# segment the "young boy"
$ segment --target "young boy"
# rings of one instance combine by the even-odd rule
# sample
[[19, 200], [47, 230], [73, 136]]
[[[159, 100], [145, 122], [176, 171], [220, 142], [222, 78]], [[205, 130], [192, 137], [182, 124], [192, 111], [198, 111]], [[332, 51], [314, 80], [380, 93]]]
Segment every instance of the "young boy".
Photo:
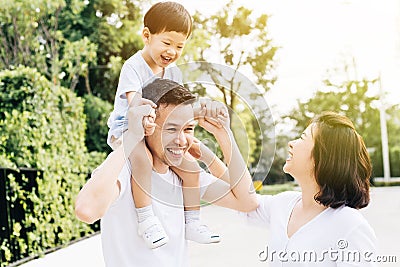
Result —
[[[170, 66], [180, 57], [185, 44], [192, 31], [192, 18], [183, 6], [174, 2], [160, 2], [151, 7], [144, 17], [144, 27], [142, 31], [142, 38], [145, 45], [143, 50], [139, 51], [127, 60], [122, 67], [114, 104], [114, 109], [109, 118], [108, 122], [109, 130], [107, 142], [114, 150], [122, 143], [121, 135], [127, 128], [126, 114], [129, 104], [135, 103], [134, 99], [140, 98], [142, 88], [147, 84], [157, 78], [169, 79], [182, 84], [182, 75], [178, 68]], [[131, 177], [131, 187], [138, 220], [138, 233], [142, 236], [148, 247], [155, 248], [168, 243], [168, 237], [162, 225], [153, 212], [152, 201], [150, 196], [151, 186], [152, 161], [150, 152], [147, 153], [149, 158], [136, 155], [130, 158], [133, 168], [140, 168], [143, 175], [139, 177]], [[183, 172], [177, 168], [173, 169], [182, 179], [185, 210], [185, 225], [186, 239], [202, 243], [214, 243], [220, 241], [220, 237], [209, 230], [207, 226], [200, 223], [200, 205], [199, 174], [200, 168], [197, 163], [192, 166], [192, 170]], [[147, 116], [143, 122], [146, 130], [145, 135], [151, 135], [154, 130], [151, 125], [155, 122], [152, 116]]]

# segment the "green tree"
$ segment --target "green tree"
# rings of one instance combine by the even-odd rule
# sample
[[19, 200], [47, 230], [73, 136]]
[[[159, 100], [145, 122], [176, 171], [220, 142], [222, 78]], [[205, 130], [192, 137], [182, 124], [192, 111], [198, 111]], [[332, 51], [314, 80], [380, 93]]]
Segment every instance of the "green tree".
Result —
[[[70, 77], [62, 84], [73, 89], [76, 84], [76, 76], [86, 75], [89, 64], [95, 61], [96, 55], [96, 46], [88, 40], [71, 40], [65, 39], [63, 28], [60, 27], [60, 19], [63, 15], [64, 9], [70, 9], [79, 14], [85, 6], [83, 2], [76, 0], [67, 1], [61, 0], [52, 1], [38, 0], [29, 1], [25, 0], [14, 1], [10, 0], [6, 0], [0, 7], [0, 41], [2, 45], [0, 49], [0, 68], [5, 69], [20, 65], [28, 66], [36, 68], [51, 81], [56, 85], [60, 85], [64, 76]], [[65, 74], [64, 69], [70, 71], [70, 73]], [[64, 57], [72, 57], [67, 59]]]
[[[142, 20], [142, 6], [150, 0], [142, 1], [134, 0], [130, 1], [110, 0], [94, 0], [88, 2], [80, 12], [76, 12], [71, 8], [66, 8], [60, 20], [60, 27], [62, 27], [65, 38], [72, 41], [82, 40], [85, 37], [97, 46], [97, 58], [89, 67], [89, 72], [87, 73], [91, 91], [94, 95], [98, 96], [107, 101], [112, 102], [114, 98], [120, 70], [123, 62], [143, 46], [140, 31], [143, 25]], [[80, 95], [87, 93], [87, 82], [84, 80], [79, 82], [76, 89]]]
[[[0, 6], [0, 69], [9, 69], [21, 65], [35, 68], [54, 84], [66, 87], [80, 95], [92, 94], [112, 103], [115, 95], [119, 74], [123, 61], [139, 49], [142, 45], [139, 31], [142, 25], [141, 18], [141, 7], [144, 1], [95, 0], [91, 1], [71, 0], [57, 0], [53, 1], [41, 0], [4, 0]], [[98, 140], [106, 140], [107, 127], [103, 120], [95, 120], [91, 117], [96, 111], [92, 111], [88, 116], [92, 121], [90, 130], [98, 130], [97, 134]], [[95, 147], [104, 149], [97, 141], [95, 146], [93, 140], [87, 140], [91, 150]], [[108, 105], [103, 111], [108, 111]]]
[[[379, 79], [360, 79], [350, 73], [356, 73], [356, 65], [345, 65], [343, 69], [339, 69], [328, 71], [328, 78], [324, 80], [324, 88], [316, 92], [313, 97], [306, 101], [302, 102], [298, 101], [298, 107], [295, 108], [286, 116], [295, 122], [296, 131], [300, 132], [304, 130], [312, 117], [324, 111], [332, 111], [340, 113], [350, 118], [354, 124], [357, 130], [363, 138], [369, 150], [373, 166], [375, 176], [382, 176], [382, 152], [380, 126], [380, 116], [378, 107], [379, 103], [376, 91], [379, 86]], [[396, 136], [394, 131], [399, 128], [395, 125], [396, 119], [390, 119], [388, 122], [389, 136], [390, 142], [394, 142], [393, 138]], [[387, 111], [393, 117], [395, 117], [395, 106]]]
[[[254, 18], [251, 10], [244, 7], [235, 7], [232, 0], [218, 12], [210, 16], [206, 17], [197, 12], [194, 16], [194, 30], [191, 38], [185, 48], [185, 52], [180, 61], [187, 64], [182, 66], [184, 76], [186, 81], [198, 81], [189, 85], [191, 89], [203, 96], [206, 92], [227, 105], [231, 119], [231, 125], [239, 142], [239, 146], [244, 156], [250, 155], [250, 164], [260, 159], [260, 139], [267, 143], [268, 134], [259, 129], [253, 128], [262, 125], [264, 129], [272, 127], [272, 116], [261, 118], [261, 114], [271, 114], [265, 102], [257, 106], [258, 99], [262, 99], [265, 92], [269, 90], [276, 80], [274, 56], [278, 48], [273, 43], [268, 33], [268, 15], [264, 14]], [[248, 77], [242, 74], [245, 72], [249, 73]], [[212, 64], [217, 61], [222, 64]], [[211, 88], [205, 84], [212, 84]], [[201, 79], [206, 82], [202, 84]]]
[[115, 71], [115, 67], [120, 67], [119, 61], [127, 58], [141, 47], [141, 42], [139, 34], [142, 2], [136, 1], [102, 0], [87, 1], [75, 0], [56, 0], [52, 1], [42, 0], [4, 0], [0, 8], [0, 68], [5, 69], [15, 66], [22, 65], [36, 68], [54, 84], [64, 86], [73, 90], [77, 90], [80, 94], [93, 93], [111, 102], [114, 96], [118, 75]]
[[389, 149], [390, 167], [390, 172], [392, 177], [400, 177], [400, 134], [399, 136], [400, 130], [400, 104], [396, 104], [398, 105], [394, 105], [387, 109], [387, 121]]
[[[193, 16], [194, 20], [194, 29], [192, 37], [185, 49], [185, 53], [182, 58], [181, 62], [202, 61], [215, 62], [216, 60], [237, 71], [251, 70], [251, 80], [260, 87], [260, 95], [269, 90], [276, 80], [274, 57], [278, 47], [274, 46], [268, 34], [268, 15], [263, 14], [257, 18], [252, 19], [252, 10], [242, 7], [235, 8], [232, 1], [215, 14], [208, 17], [205, 17], [198, 13]], [[213, 68], [213, 65], [200, 65], [210, 76], [214, 82], [216, 87], [221, 91], [224, 103], [234, 111], [237, 104], [237, 93], [241, 84], [235, 84], [235, 76], [230, 77], [226, 77], [220, 69]], [[230, 84], [228, 88], [224, 87], [223, 84]]]

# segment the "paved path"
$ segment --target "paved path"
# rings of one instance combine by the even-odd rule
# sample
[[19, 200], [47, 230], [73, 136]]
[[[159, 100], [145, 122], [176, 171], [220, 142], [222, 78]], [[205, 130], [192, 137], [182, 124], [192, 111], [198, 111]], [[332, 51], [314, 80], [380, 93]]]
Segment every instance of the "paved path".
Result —
[[[222, 240], [220, 244], [202, 245], [191, 242], [189, 245], [192, 267], [216, 266], [220, 267], [267, 266], [266, 262], [259, 262], [257, 254], [264, 248], [268, 235], [268, 231], [263, 228], [245, 225], [242, 220], [238, 217], [236, 212], [218, 207], [214, 206], [210, 206], [202, 208], [202, 217], [213, 229], [222, 235]], [[378, 266], [389, 267], [400, 266], [400, 187], [388, 187], [386, 188], [373, 188], [371, 195], [371, 203], [369, 207], [363, 210], [363, 213], [375, 231], [379, 242], [379, 255], [396, 256], [398, 263], [386, 263]], [[22, 265], [22, 267], [84, 267], [103, 267], [104, 265], [102, 258], [100, 237], [97, 235], [47, 255], [43, 258], [32, 261]]]

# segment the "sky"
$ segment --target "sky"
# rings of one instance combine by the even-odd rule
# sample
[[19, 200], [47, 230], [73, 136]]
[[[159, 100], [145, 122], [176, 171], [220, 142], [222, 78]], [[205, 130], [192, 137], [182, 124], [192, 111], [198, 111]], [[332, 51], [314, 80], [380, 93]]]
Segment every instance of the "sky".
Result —
[[[295, 106], [297, 99], [305, 100], [311, 97], [316, 90], [321, 87], [321, 82], [326, 75], [326, 71], [342, 65], [345, 60], [354, 57], [357, 66], [358, 76], [372, 79], [381, 76], [382, 90], [388, 95], [384, 101], [389, 105], [400, 103], [400, 0], [268, 0], [258, 1], [234, 0], [235, 5], [253, 9], [255, 15], [263, 13], [271, 15], [268, 28], [275, 45], [281, 47], [277, 53], [277, 72], [278, 78], [276, 84], [265, 96], [275, 115], [283, 114]], [[223, 6], [227, 1], [204, 0], [200, 1], [184, 0], [179, 2], [185, 6], [192, 15], [197, 10], [204, 14], [213, 14]]]

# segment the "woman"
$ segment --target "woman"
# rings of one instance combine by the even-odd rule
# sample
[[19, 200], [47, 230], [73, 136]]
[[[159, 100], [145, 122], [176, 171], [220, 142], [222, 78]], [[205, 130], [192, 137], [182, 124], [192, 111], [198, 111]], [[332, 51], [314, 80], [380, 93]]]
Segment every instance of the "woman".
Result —
[[260, 260], [270, 262], [270, 266], [373, 266], [376, 238], [373, 230], [358, 210], [368, 205], [369, 201], [369, 179], [371, 175], [371, 163], [364, 143], [360, 135], [356, 131], [353, 124], [347, 117], [332, 112], [328, 112], [315, 117], [298, 139], [289, 142], [289, 155], [283, 168], [285, 172], [293, 176], [301, 188], [301, 192], [286, 192], [273, 196], [259, 196], [259, 206], [257, 210], [246, 214], [249, 221], [261, 221], [268, 224], [270, 231], [270, 241], [259, 255]]

